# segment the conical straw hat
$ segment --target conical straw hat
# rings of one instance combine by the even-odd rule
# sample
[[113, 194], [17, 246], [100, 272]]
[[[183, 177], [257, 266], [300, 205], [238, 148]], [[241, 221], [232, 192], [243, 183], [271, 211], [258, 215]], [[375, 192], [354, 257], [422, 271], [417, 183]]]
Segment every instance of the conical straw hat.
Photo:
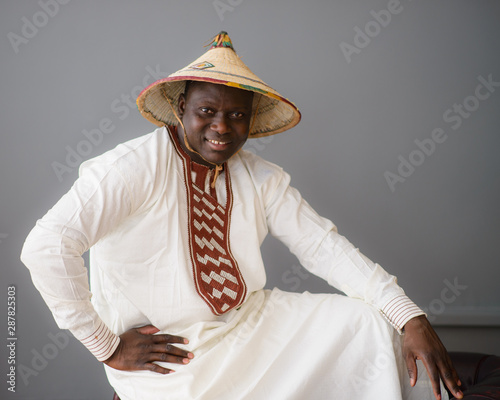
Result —
[[254, 106], [255, 118], [251, 126], [249, 136], [251, 138], [267, 136], [282, 132], [295, 126], [300, 120], [301, 114], [295, 105], [261, 80], [244, 64], [234, 50], [230, 39], [226, 32], [222, 32], [215, 37], [208, 51], [189, 65], [163, 79], [158, 80], [143, 90], [137, 98], [137, 105], [142, 115], [151, 122], [159, 126], [179, 124], [175, 115], [179, 96], [184, 90], [186, 81], [200, 81], [226, 85], [254, 92]]

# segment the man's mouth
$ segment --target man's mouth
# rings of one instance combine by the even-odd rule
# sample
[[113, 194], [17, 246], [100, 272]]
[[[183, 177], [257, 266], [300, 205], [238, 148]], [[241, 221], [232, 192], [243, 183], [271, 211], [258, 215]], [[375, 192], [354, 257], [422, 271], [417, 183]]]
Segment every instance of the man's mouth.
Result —
[[218, 140], [208, 139], [207, 139], [210, 143], [217, 144], [227, 144], [230, 142], [219, 142]]
[[211, 139], [207, 139], [207, 141], [216, 145], [225, 145], [231, 143], [229, 142], [224, 142]]

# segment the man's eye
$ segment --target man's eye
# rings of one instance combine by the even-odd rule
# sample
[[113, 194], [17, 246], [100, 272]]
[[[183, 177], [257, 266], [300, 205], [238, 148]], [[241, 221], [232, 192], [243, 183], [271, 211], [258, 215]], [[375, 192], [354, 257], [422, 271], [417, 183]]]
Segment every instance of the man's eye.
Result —
[[244, 117], [244, 113], [240, 112], [233, 112], [231, 115], [232, 118], [240, 119]]
[[201, 107], [200, 110], [202, 113], [209, 114], [213, 113], [213, 111], [209, 108], [205, 107]]

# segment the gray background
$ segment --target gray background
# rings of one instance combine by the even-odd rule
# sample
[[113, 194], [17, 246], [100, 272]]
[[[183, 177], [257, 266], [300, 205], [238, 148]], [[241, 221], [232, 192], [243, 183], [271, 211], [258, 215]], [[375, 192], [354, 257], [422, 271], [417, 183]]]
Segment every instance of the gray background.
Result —
[[[141, 117], [135, 107], [127, 106], [123, 99], [134, 94], [152, 74], [164, 76], [188, 64], [204, 51], [202, 46], [222, 29], [228, 31], [238, 53], [256, 74], [298, 105], [304, 115], [301, 123], [291, 131], [247, 144], [247, 148], [285, 168], [292, 176], [292, 182], [319, 213], [333, 220], [344, 234], [366, 254], [396, 276], [410, 297], [426, 310], [449, 349], [500, 353], [500, 258], [497, 251], [500, 235], [500, 158], [497, 154], [500, 143], [500, 86], [454, 129], [443, 117], [446, 111], [475, 93], [479, 75], [500, 83], [500, 2], [490, 1], [402, 1], [386, 26], [377, 25], [373, 12], [388, 9], [388, 1], [251, 1], [247, 0], [185, 1], [71, 1], [48, 16], [38, 1], [2, 1], [0, 17], [1, 75], [0, 217], [1, 297], [5, 314], [8, 284], [17, 286], [17, 392], [12, 395], [2, 383], [0, 398], [39, 399], [110, 399], [112, 394], [101, 367], [76, 339], [62, 335], [57, 348], [50, 336], [60, 332], [18, 258], [24, 239], [35, 223], [70, 187], [78, 171], [65, 160], [71, 152], [81, 153], [81, 160], [96, 156], [126, 140], [152, 131], [155, 127]], [[335, 291], [318, 279], [296, 269], [298, 263], [278, 241], [269, 238], [262, 247], [268, 270], [268, 287], [277, 286], [285, 290]], [[383, 175], [387, 171], [397, 173], [399, 163], [418, 148], [414, 140], [428, 139], [435, 128], [442, 128], [447, 138], [402, 182], [397, 183], [392, 191]], [[85, 147], [83, 130], [92, 130], [108, 118], [114, 127], [102, 140]], [[354, 46], [357, 29], [368, 29], [373, 37], [347, 59], [340, 44]], [[448, 282], [460, 285], [456, 298], [442, 297]], [[1, 376], [7, 371], [6, 345], [2, 345]], [[66, 172], [57, 177], [52, 163], [66, 164]], [[40, 27], [31, 32], [22, 26], [35, 20]], [[30, 36], [13, 46], [13, 35]], [[1, 331], [6, 332], [6, 317], [1, 317]]]

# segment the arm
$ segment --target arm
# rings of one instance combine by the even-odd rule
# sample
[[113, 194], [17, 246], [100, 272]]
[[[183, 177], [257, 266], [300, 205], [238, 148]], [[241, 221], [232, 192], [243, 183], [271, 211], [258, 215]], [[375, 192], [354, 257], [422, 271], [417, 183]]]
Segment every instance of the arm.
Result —
[[407, 322], [414, 317], [424, 314], [405, 294], [402, 288], [398, 286], [396, 277], [389, 274], [379, 265], [368, 259], [343, 236], [338, 233], [335, 225], [330, 221], [319, 216], [301, 196], [299, 192], [289, 185], [290, 177], [276, 167], [263, 189], [268, 226], [271, 234], [281, 240], [299, 260], [304, 267], [314, 274], [324, 279], [331, 285], [342, 291], [351, 297], [362, 299], [366, 302], [375, 306], [400, 333]]
[[70, 330], [101, 362], [109, 357], [119, 345], [119, 339], [101, 320], [90, 301], [91, 296], [87, 276], [87, 272], [82, 255], [110, 229], [114, 226], [130, 212], [130, 198], [125, 186], [121, 184], [119, 174], [113, 168], [101, 168], [85, 171], [73, 186], [43, 218], [38, 221], [26, 240], [20, 258], [30, 271], [33, 282], [47, 304], [60, 328]]
[[93, 168], [81, 168], [81, 175], [67, 194], [39, 221], [29, 235], [23, 247], [21, 258], [30, 271], [34, 284], [49, 307], [59, 327], [63, 329], [69, 329], [88, 349], [100, 361], [104, 361], [113, 368], [130, 370], [145, 369], [166, 373], [171, 371], [158, 366], [152, 361], [166, 361], [184, 364], [186, 359], [192, 358], [192, 354], [176, 348], [169, 343], [186, 343], [186, 339], [167, 335], [152, 335], [159, 330], [151, 326], [130, 330], [119, 337], [112, 332], [100, 318], [90, 301], [91, 295], [82, 254], [109, 232], [114, 229], [136, 209], [142, 200], [133, 197], [129, 186], [130, 182], [124, 179], [120, 172], [111, 165], [97, 163]]
[[404, 353], [412, 386], [416, 383], [417, 375], [416, 359], [422, 359], [431, 380], [436, 398], [440, 398], [439, 376], [458, 399], [463, 397], [459, 389], [460, 382], [444, 347], [423, 313], [404, 293], [403, 289], [397, 285], [396, 279], [360, 253], [346, 238], [338, 234], [336, 227], [329, 221], [321, 217], [303, 200], [298, 191], [289, 186], [289, 175], [279, 171], [274, 174], [281, 177], [274, 180], [268, 191], [266, 208], [268, 223], [271, 233], [286, 244], [308, 270], [324, 279], [331, 285], [345, 292], [348, 296], [359, 298], [377, 307], [380, 311], [401, 334], [404, 328]]

